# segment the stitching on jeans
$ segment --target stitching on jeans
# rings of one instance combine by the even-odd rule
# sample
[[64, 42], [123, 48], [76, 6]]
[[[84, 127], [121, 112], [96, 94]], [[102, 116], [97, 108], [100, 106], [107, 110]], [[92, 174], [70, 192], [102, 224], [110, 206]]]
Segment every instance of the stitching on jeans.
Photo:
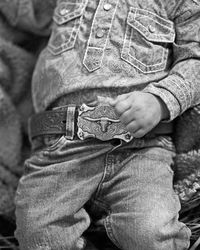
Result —
[[96, 197], [101, 196], [103, 186], [104, 182], [105, 178], [106, 180], [107, 174], [107, 165], [108, 167], [107, 162], [107, 160], [109, 156], [109, 153], [107, 153], [104, 159], [105, 164], [104, 165], [104, 170], [103, 175], [101, 179], [97, 188], [97, 190], [94, 197], [94, 200], [98, 200], [98, 198]]
[[109, 215], [105, 218], [105, 221], [104, 225], [108, 236], [113, 243], [120, 249], [122, 249], [122, 248], [117, 240], [114, 235], [111, 224], [111, 211], [109, 211]]
[[187, 230], [191, 230], [190, 229], [184, 224], [182, 228], [179, 230], [182, 231], [183, 229], [188, 238], [188, 242], [185, 243], [185, 248], [183, 249], [188, 249], [190, 245], [190, 243], [191, 231], [190, 232]]

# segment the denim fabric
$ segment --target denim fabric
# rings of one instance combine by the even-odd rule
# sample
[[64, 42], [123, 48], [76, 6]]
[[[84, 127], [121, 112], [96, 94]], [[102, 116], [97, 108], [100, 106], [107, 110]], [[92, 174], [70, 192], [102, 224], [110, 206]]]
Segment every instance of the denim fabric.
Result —
[[178, 213], [180, 209], [179, 200], [172, 188], [173, 171], [171, 167], [174, 152], [166, 148], [172, 148], [172, 144], [167, 137], [160, 137], [149, 139], [136, 139], [126, 144], [120, 144], [120, 140], [113, 140], [106, 142], [90, 139], [83, 141], [78, 140], [70, 141], [64, 136], [45, 136], [33, 141], [33, 155], [26, 161], [24, 174], [20, 181], [16, 195], [16, 211], [17, 225], [16, 236], [19, 241], [21, 250], [76, 250], [81, 249], [92, 250], [96, 249], [82, 235], [92, 223], [104, 226], [110, 239], [119, 249], [128, 250], [183, 250], [189, 247], [190, 230], [182, 223], [178, 221]]

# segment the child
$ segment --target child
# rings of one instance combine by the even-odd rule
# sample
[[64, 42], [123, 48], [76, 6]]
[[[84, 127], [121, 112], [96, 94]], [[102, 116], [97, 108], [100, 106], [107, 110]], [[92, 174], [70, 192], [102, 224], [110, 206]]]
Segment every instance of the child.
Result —
[[[47, 46], [40, 54], [33, 76], [32, 85], [33, 101], [36, 113], [30, 121], [30, 138], [32, 142], [33, 152], [30, 158], [26, 161], [24, 174], [20, 181], [16, 195], [16, 213], [17, 225], [16, 236], [19, 241], [21, 250], [58, 249], [96, 249], [83, 235], [91, 224], [104, 226], [108, 236], [120, 250], [181, 250], [189, 248], [190, 231], [184, 224], [178, 221], [178, 213], [180, 209], [180, 202], [173, 190], [173, 171], [171, 167], [175, 153], [171, 135], [173, 131], [173, 120], [189, 108], [200, 102], [200, 0], [145, 0], [111, 0], [107, 1], [99, 0], [59, 0], [54, 10], [52, 32]], [[27, 14], [19, 16], [20, 23], [30, 27], [32, 20], [38, 30], [45, 30], [45, 26], [39, 25], [42, 20], [49, 20], [50, 12], [48, 18], [42, 19], [40, 5], [37, 1], [31, 4], [26, 2], [27, 11], [18, 11]], [[27, 15], [30, 23], [24, 21]], [[36, 5], [38, 12], [33, 9]]]

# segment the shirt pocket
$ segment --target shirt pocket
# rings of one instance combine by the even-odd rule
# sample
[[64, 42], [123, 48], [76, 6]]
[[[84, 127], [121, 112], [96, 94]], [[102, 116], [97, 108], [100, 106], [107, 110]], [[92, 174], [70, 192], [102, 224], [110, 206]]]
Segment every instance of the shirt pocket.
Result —
[[65, 0], [59, 2], [57, 7], [55, 10], [53, 19], [54, 23], [52, 31], [51, 36], [48, 43], [48, 48], [52, 54], [57, 55], [62, 53], [65, 51], [73, 48], [75, 44], [76, 39], [80, 26], [81, 22], [81, 18], [84, 12], [86, 4], [87, 4], [87, 0], [80, 0], [72, 1]]
[[144, 73], [148, 73], [160, 71], [164, 70], [166, 66], [169, 52], [170, 45], [174, 42], [175, 38], [175, 34], [173, 22], [165, 19], [152, 12], [145, 10], [131, 7], [127, 18], [127, 22], [124, 41], [121, 54], [121, 58], [138, 69]]

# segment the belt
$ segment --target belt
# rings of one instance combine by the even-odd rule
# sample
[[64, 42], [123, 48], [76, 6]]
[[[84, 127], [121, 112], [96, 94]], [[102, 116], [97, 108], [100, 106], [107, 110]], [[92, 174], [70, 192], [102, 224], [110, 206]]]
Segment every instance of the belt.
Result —
[[[100, 105], [93, 107], [84, 104], [80, 106], [70, 105], [63, 108], [56, 108], [55, 110], [45, 111], [34, 115], [30, 118], [29, 123], [29, 135], [31, 140], [36, 136], [56, 134], [62, 134], [66, 135], [67, 139], [73, 140], [76, 137], [82, 140], [89, 138], [96, 138], [105, 141], [117, 138], [127, 142], [131, 141], [133, 137], [125, 128], [123, 124], [120, 122], [119, 118], [115, 112], [113, 107], [109, 105]], [[157, 135], [171, 134], [173, 130], [172, 123], [159, 123], [153, 130], [147, 134], [149, 137]]]

